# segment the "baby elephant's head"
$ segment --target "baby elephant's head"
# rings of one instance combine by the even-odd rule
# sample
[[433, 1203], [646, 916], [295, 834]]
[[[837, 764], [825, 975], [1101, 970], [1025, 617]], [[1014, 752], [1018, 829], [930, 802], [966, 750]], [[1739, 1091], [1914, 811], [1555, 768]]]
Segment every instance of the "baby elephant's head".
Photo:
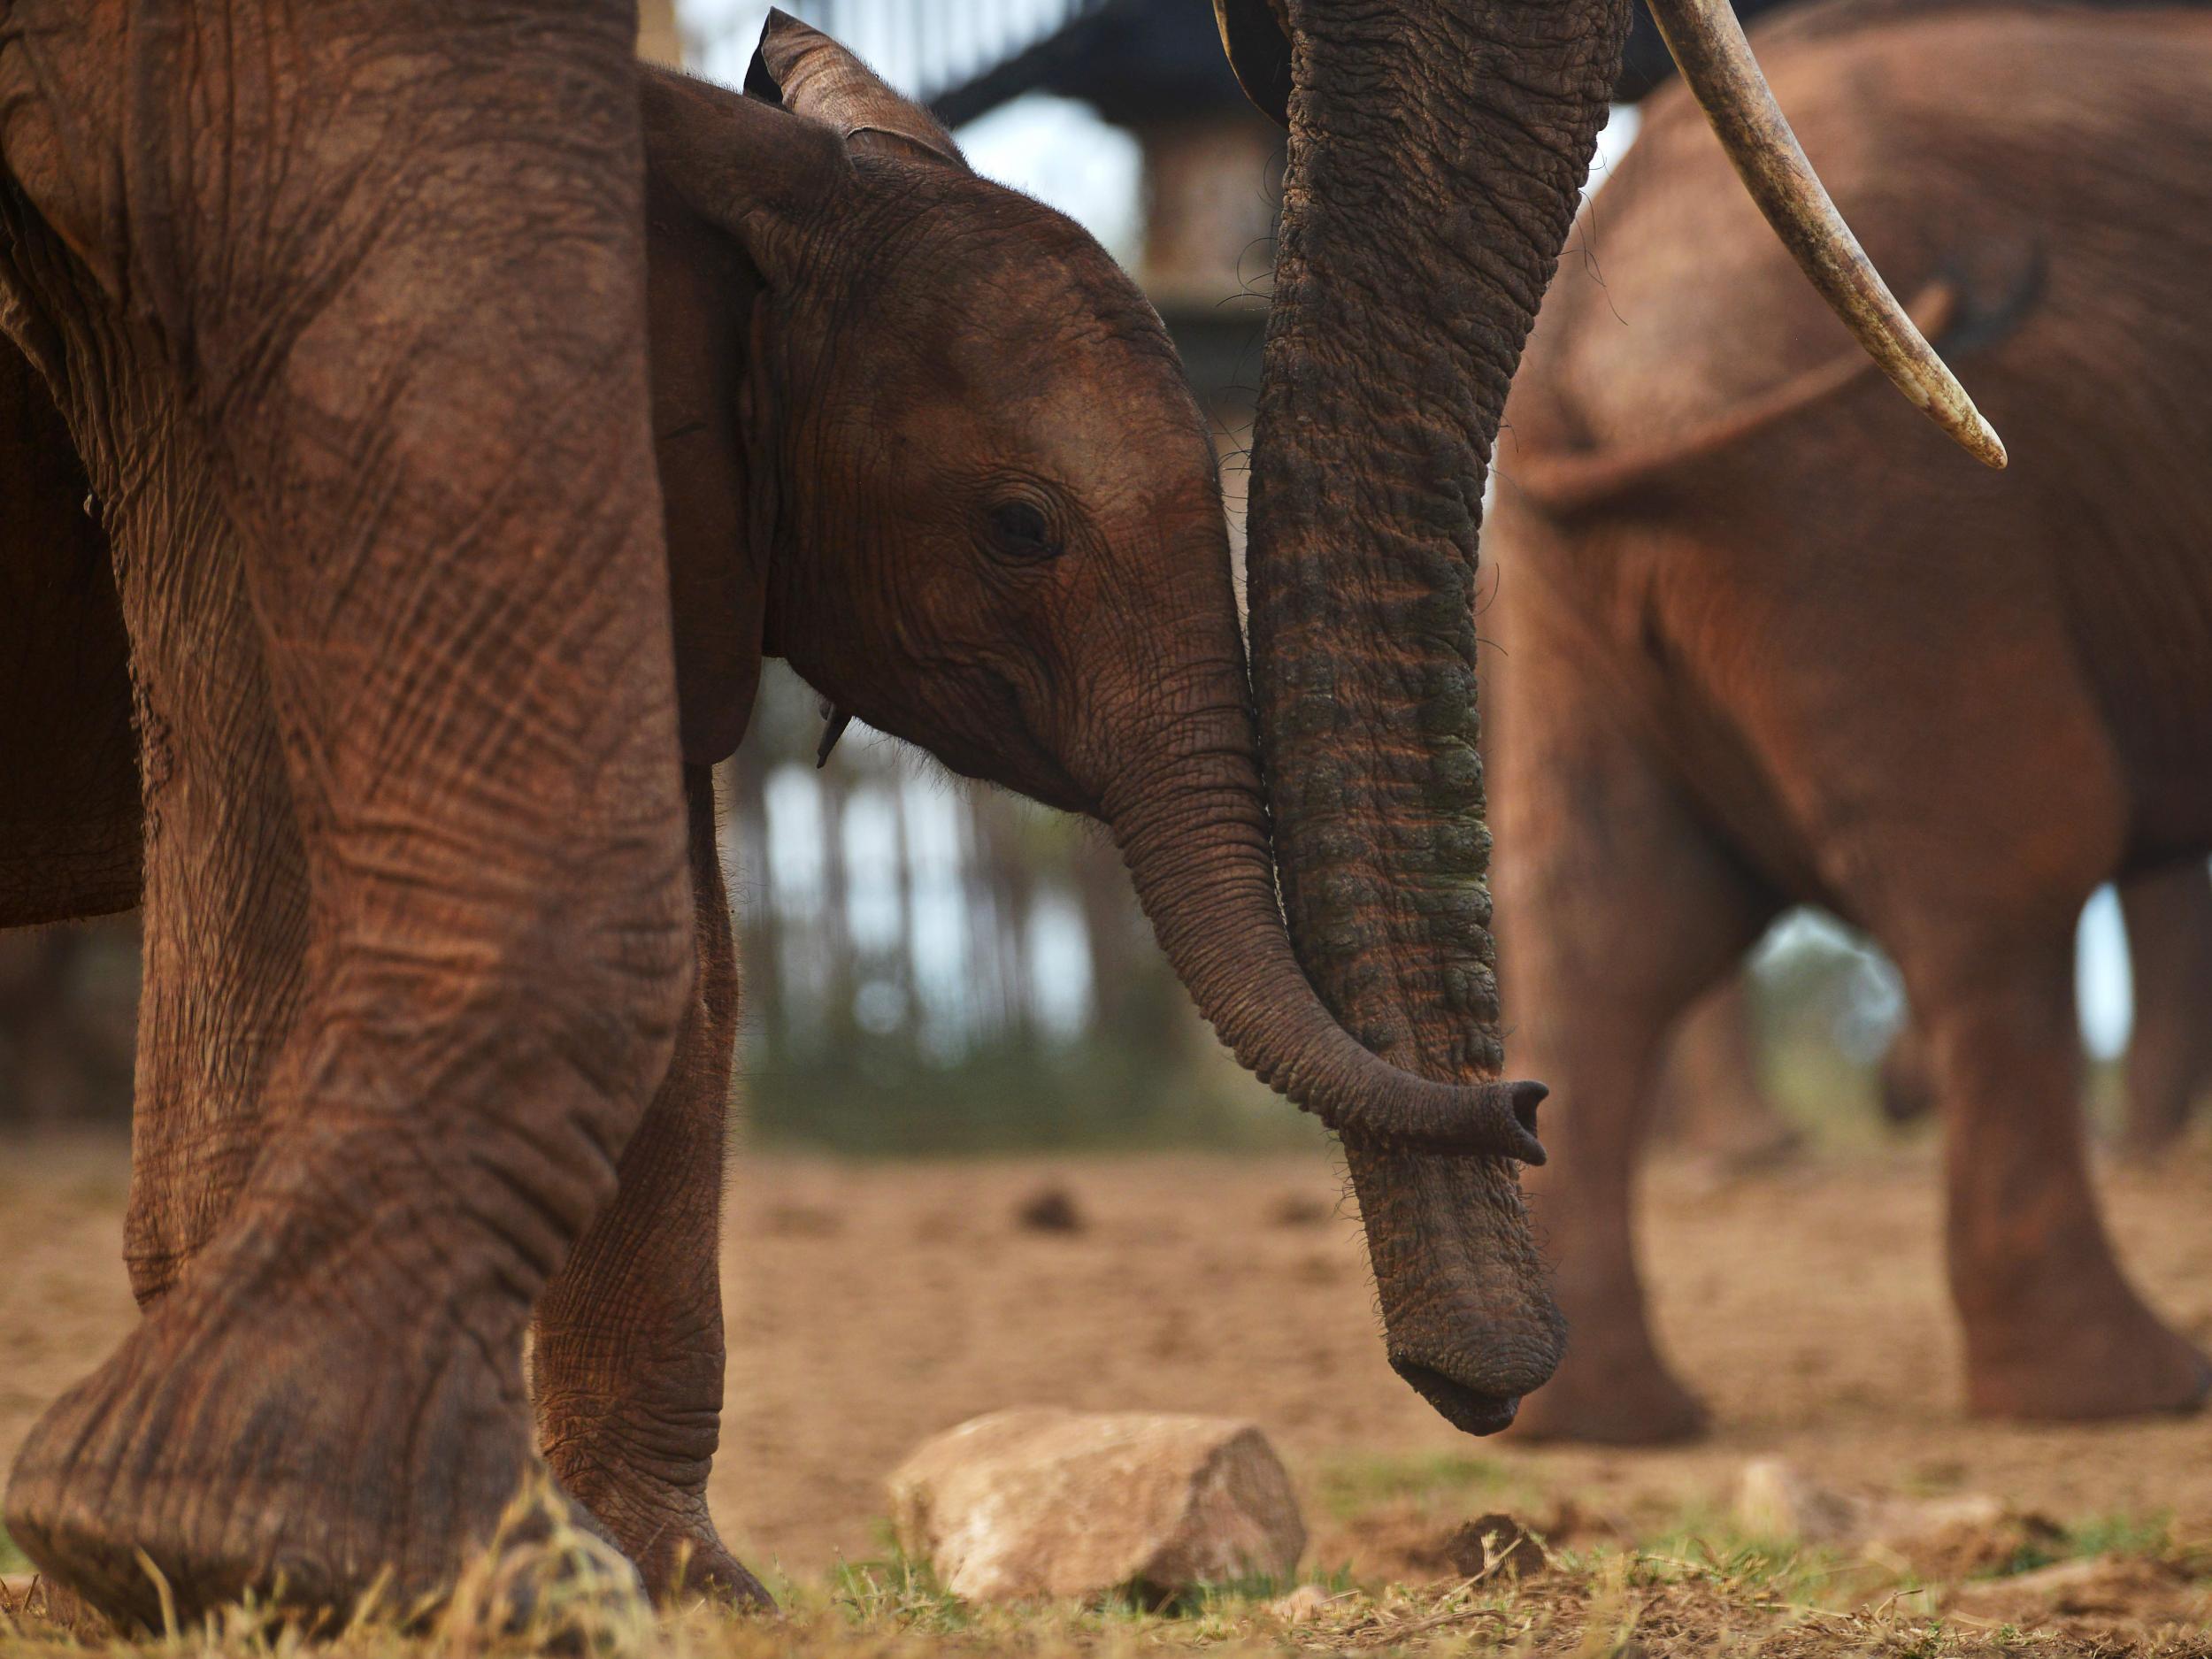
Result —
[[[1087, 233], [1060, 214], [973, 173], [939, 125], [813, 28], [772, 18], [743, 96], [670, 78], [649, 82], [647, 106], [653, 164], [657, 412], [674, 518], [686, 517], [713, 474], [724, 518], [701, 557], [718, 566], [740, 541], [757, 594], [757, 649], [783, 657], [840, 708], [928, 749], [952, 768], [1074, 810], [1105, 815], [1202, 726], [1231, 728], [1247, 749], [1245, 675], [1214, 450], [1159, 319], [1127, 277]], [[712, 747], [734, 742], [738, 696], [722, 684]], [[719, 636], [705, 655], [724, 683], [733, 657]], [[701, 661], [687, 677], [687, 710], [709, 687]]]
[[1294, 963], [1279, 908], [1215, 452], [1156, 315], [1102, 250], [1066, 219], [972, 173], [940, 126], [818, 32], [780, 16], [771, 20], [742, 97], [668, 75], [646, 80], [655, 403], [669, 526], [680, 690], [689, 757], [719, 759], [741, 737], [762, 654], [781, 655], [838, 707], [927, 749], [953, 769], [1105, 820], [1164, 947], [1202, 1010], [1248, 1066], [1328, 1121], [1386, 1124], [1401, 1138], [1537, 1159], [1531, 1096], [1417, 1079], [1380, 1062], [1334, 1023]]

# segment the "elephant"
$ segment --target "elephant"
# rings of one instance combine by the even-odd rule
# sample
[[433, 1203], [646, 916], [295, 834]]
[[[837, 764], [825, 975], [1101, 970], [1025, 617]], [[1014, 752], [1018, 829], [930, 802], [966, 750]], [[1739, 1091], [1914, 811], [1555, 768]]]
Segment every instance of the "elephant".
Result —
[[2202, 864], [2212, 840], [2212, 503], [2197, 461], [2212, 445], [2212, 342], [2194, 301], [2211, 214], [2212, 129], [2200, 92], [2212, 61], [2212, 18], [1980, 2], [1916, 11], [1844, 0], [1775, 20], [1758, 42], [1775, 84], [1877, 257], [1917, 286], [1911, 313], [1970, 373], [2021, 465], [1976, 477], [1916, 446], [1769, 255], [1681, 92], [1663, 90], [1585, 226], [1602, 280], [1563, 280], [1548, 296], [1512, 396], [1487, 546], [1499, 596], [1485, 615], [1506, 718], [1493, 736], [1499, 933], [1522, 1061], [1557, 1089], [1552, 1164], [1536, 1188], [1574, 1346], [1520, 1420], [1528, 1435], [1643, 1443], [1695, 1434], [1705, 1412], [1664, 1360], [1647, 1320], [1631, 1228], [1632, 1177], [1648, 1121], [1655, 1048], [1674, 1017], [1730, 971], [1783, 905], [1817, 902], [1870, 933], [1898, 964], [1943, 1109], [1948, 1280], [1964, 1333], [1966, 1402], [1972, 1412], [2035, 1420], [2111, 1417], [2199, 1406], [2212, 1367], [2147, 1306], [2117, 1264], [2089, 1182], [2078, 1087], [2072, 935], [2083, 903], [2101, 883]]
[[[1626, 25], [1621, 0], [1406, 0], [1388, 27], [1319, 0], [1223, 0], [1218, 20], [1239, 71], [1291, 130], [1251, 486], [1248, 670], [1211, 449], [1155, 315], [1098, 248], [1056, 215], [973, 177], [937, 124], [812, 30], [772, 17], [741, 95], [637, 66], [633, 9], [611, 0], [532, 0], [493, 12], [375, 0], [300, 7], [10, 0], [0, 42], [0, 465], [23, 501], [0, 548], [18, 684], [0, 703], [0, 925], [142, 904], [147, 943], [127, 1255], [142, 1321], [34, 1427], [9, 1478], [5, 1525], [42, 1570], [122, 1619], [195, 1618], [246, 1592], [299, 1611], [433, 1604], [516, 1494], [611, 1539], [660, 1594], [689, 1578], [740, 1602], [764, 1599], [705, 1509], [724, 1354], [715, 1274], [720, 1150], [738, 991], [709, 772], [743, 736], [760, 660], [782, 656], [833, 703], [971, 776], [1104, 820], [1172, 965], [1247, 1066], [1338, 1131], [1364, 1218], [1390, 1363], [1456, 1426], [1494, 1432], [1555, 1366], [1562, 1338], [1519, 1192], [1542, 1087], [1502, 1080], [1473, 692], [1475, 531], [1503, 395], [1571, 219]], [[1725, 12], [1677, 0], [1681, 47], [1769, 212], [1891, 379], [1985, 461], [2002, 449], [1809, 179]]]

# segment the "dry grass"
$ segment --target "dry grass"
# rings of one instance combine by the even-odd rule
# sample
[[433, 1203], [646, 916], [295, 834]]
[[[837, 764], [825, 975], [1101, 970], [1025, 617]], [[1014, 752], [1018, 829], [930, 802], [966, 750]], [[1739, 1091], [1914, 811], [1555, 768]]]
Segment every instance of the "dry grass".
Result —
[[[1553, 1550], [1548, 1569], [1521, 1578], [1499, 1571], [1416, 1583], [1354, 1582], [1341, 1571], [1287, 1599], [1285, 1586], [1255, 1583], [1205, 1590], [1164, 1607], [1130, 1597], [973, 1608], [942, 1591], [926, 1566], [895, 1555], [842, 1566], [819, 1580], [776, 1584], [786, 1611], [779, 1620], [734, 1618], [702, 1605], [652, 1615], [629, 1595], [599, 1545], [572, 1532], [492, 1553], [471, 1570], [447, 1607], [406, 1634], [385, 1605], [311, 1637], [243, 1607], [207, 1625], [125, 1640], [105, 1632], [19, 1576], [0, 1590], [0, 1659], [107, 1652], [196, 1659], [279, 1659], [311, 1650], [348, 1659], [487, 1659], [549, 1651], [691, 1659], [888, 1658], [907, 1655], [1133, 1655], [1161, 1653], [1506, 1655], [1552, 1659], [1864, 1655], [1872, 1659], [2073, 1659], [2212, 1655], [2212, 1541], [2185, 1539], [2158, 1522], [2099, 1520], [2061, 1531], [2039, 1552], [2001, 1559], [1974, 1580], [1931, 1579], [1898, 1557], [1805, 1550], [1732, 1534], [1687, 1517], [1669, 1535], [1638, 1546]], [[518, 1627], [503, 1627], [502, 1609], [531, 1608]]]

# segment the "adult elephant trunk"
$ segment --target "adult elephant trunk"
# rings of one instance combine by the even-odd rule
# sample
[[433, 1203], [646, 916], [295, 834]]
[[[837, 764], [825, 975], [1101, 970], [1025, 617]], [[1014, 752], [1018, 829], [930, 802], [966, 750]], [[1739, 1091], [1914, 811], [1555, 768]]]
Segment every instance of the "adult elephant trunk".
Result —
[[[1254, 675], [1283, 896], [1298, 962], [1328, 1008], [1374, 1052], [1429, 1078], [1494, 1078], [1502, 1065], [1475, 681], [1476, 540], [1490, 453], [1509, 382], [1578, 201], [1628, 21], [1625, 0], [1424, 0], [1351, 8], [1317, 0], [1279, 0], [1293, 54], [1284, 206], [1252, 463], [1248, 577]], [[1509, 1161], [1409, 1150], [1347, 1134], [1346, 1153], [1366, 1229], [1393, 1365], [1450, 1421], [1474, 1432], [1500, 1428], [1557, 1364], [1563, 1337]]]
[[[1247, 91], [1290, 126], [1282, 218], [1252, 463], [1248, 567], [1253, 670], [1284, 904], [1297, 958], [1327, 1008], [1375, 1053], [1432, 1079], [1494, 1078], [1502, 1065], [1475, 682], [1476, 539], [1488, 464], [1510, 380], [1575, 211], [1627, 28], [1627, 0], [1215, 0], [1223, 38]], [[1511, 1163], [1411, 1149], [1347, 1131], [1346, 1152], [1365, 1223], [1393, 1363], [1449, 1420], [1479, 1432], [1510, 1421], [1512, 1398], [1549, 1377], [1564, 1334], [1545, 1286]], [[1985, 462], [2002, 465], [2002, 448], [1883, 286], [1804, 164], [1722, 0], [1654, 0], [1685, 70], [1759, 202], [1808, 273], [1899, 387]]]

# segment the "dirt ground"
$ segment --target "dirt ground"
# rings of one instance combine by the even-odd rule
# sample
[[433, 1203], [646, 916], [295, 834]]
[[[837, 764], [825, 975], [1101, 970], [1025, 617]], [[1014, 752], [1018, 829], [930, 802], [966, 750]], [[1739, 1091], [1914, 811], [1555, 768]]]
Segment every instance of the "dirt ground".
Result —
[[[1199, 1411], [1250, 1417], [1273, 1436], [1307, 1495], [1317, 1565], [1369, 1576], [1400, 1571], [1410, 1534], [1493, 1504], [1538, 1516], [1599, 1516], [1617, 1537], [1640, 1537], [1724, 1510], [1747, 1459], [1779, 1455], [1819, 1479], [1900, 1494], [1987, 1493], [2067, 1523], [2169, 1517], [2179, 1532], [2212, 1538], [2212, 1423], [2196, 1417], [2096, 1427], [2016, 1427], [1968, 1421], [1959, 1408], [1958, 1346], [1940, 1283], [1936, 1171], [1927, 1150], [1824, 1157], [1726, 1182], [1685, 1164], [1663, 1164], [1652, 1179], [1645, 1224], [1663, 1338], [1715, 1409], [1716, 1433], [1696, 1448], [1647, 1453], [1544, 1448], [1466, 1440], [1437, 1419], [1386, 1367], [1356, 1223], [1330, 1156], [1176, 1156], [881, 1165], [745, 1155], [733, 1164], [725, 1274], [732, 1356], [725, 1439], [713, 1494], [725, 1534], [756, 1566], [801, 1578], [881, 1553], [882, 1477], [921, 1438], [978, 1413], [1017, 1404]], [[127, 1161], [118, 1142], [74, 1139], [0, 1144], [0, 1467], [47, 1400], [101, 1356], [135, 1317], [117, 1256]], [[2154, 1171], [2108, 1169], [2104, 1190], [2124, 1258], [2169, 1317], [2212, 1344], [2212, 1148], [2200, 1145]], [[1024, 1225], [1017, 1212], [1048, 1189], [1065, 1194], [1076, 1225], [1056, 1231]]]

